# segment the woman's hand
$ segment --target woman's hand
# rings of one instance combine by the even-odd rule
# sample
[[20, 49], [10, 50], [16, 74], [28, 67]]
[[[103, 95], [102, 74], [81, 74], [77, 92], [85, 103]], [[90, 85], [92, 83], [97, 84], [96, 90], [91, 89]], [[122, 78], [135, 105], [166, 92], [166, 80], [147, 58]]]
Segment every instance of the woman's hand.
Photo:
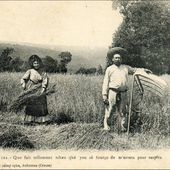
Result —
[[45, 92], [45, 88], [42, 88], [41, 90], [41, 94], [43, 94]]
[[109, 103], [108, 99], [106, 95], [104, 95], [103, 98], [103, 102], [105, 105], [109, 105]]

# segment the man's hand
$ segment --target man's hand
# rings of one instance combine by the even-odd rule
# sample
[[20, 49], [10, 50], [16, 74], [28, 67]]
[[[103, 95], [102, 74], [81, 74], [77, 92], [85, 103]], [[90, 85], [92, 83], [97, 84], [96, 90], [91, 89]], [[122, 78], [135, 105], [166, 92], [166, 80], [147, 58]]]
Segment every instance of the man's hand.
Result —
[[103, 102], [105, 105], [109, 105], [109, 103], [108, 99], [106, 95], [104, 95], [103, 98]]
[[152, 71], [148, 69], [144, 69], [145, 72], [149, 74], [153, 72]]

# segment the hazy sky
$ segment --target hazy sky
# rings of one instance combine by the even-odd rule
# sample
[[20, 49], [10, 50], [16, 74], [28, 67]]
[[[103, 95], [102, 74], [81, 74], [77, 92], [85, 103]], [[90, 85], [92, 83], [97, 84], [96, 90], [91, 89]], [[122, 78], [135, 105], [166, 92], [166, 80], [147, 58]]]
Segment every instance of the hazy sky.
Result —
[[112, 35], [121, 23], [122, 19], [120, 15], [117, 11], [112, 10], [112, 1], [48, 1], [36, 1], [38, 2], [25, 1], [21, 2], [17, 1], [10, 1], [4, 2], [0, 1], [0, 41], [24, 42], [41, 44], [56, 45], [66, 45], [97, 46], [101, 46], [108, 47], [111, 43], [112, 39]]

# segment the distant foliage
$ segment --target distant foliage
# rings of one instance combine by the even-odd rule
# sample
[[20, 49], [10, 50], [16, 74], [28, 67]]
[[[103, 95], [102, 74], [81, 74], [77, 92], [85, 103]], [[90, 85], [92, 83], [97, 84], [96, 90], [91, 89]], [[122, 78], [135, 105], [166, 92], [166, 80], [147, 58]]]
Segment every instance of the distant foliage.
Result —
[[21, 71], [25, 71], [29, 69], [30, 67], [27, 61], [23, 61], [23, 63], [20, 68], [21, 68]]
[[71, 63], [72, 55], [70, 52], [61, 52], [59, 55], [59, 59], [57, 60], [53, 59], [51, 56], [47, 56], [44, 58], [43, 59], [44, 66], [46, 71], [52, 73], [67, 73], [67, 65], [70, 61]]
[[81, 67], [77, 70], [75, 74], [80, 74], [91, 75], [89, 74], [96, 75], [100, 75], [104, 73], [103, 69], [101, 65], [97, 65], [99, 66], [95, 68], [96, 67], [89, 68]]
[[97, 68], [96, 73], [99, 75], [103, 74], [103, 69], [101, 65], [100, 64]]
[[53, 59], [53, 58], [49, 56], [45, 56], [47, 57], [43, 58], [43, 61], [44, 67], [46, 71], [47, 72], [51, 73], [55, 73], [58, 72], [58, 61]]
[[87, 74], [85, 75], [92, 74], [96, 74], [97, 69], [95, 68], [86, 68], [82, 67], [78, 70], [77, 70], [76, 74]]
[[59, 55], [60, 59], [58, 67], [58, 72], [61, 73], [67, 73], [67, 65], [70, 61], [71, 63], [72, 58], [72, 54], [70, 52], [66, 51], [67, 52], [61, 52]]
[[161, 74], [162, 73], [170, 73], [170, 62], [169, 58], [170, 48], [170, 36], [169, 32], [170, 24], [170, 11], [167, 6], [162, 3], [164, 2], [154, 1], [148, 1], [150, 0], [144, 1], [140, 0], [136, 1], [132, 1], [114, 0], [113, 3], [113, 7], [119, 8], [120, 12], [123, 16], [123, 21], [119, 28], [114, 35], [113, 40], [112, 47], [117, 46], [123, 47], [123, 48], [127, 49], [129, 53], [128, 57], [124, 60], [126, 64], [133, 66], [140, 67], [146, 67], [150, 69], [155, 73]]
[[3, 71], [9, 71], [10, 69], [10, 63], [12, 59], [13, 58], [9, 55], [11, 54], [15, 51], [14, 50], [13, 48], [8, 48], [7, 46], [7, 48], [3, 50], [0, 56], [0, 69], [1, 73]]
[[[11, 53], [12, 55], [14, 51], [15, 53], [15, 49], [13, 48], [8, 48], [8, 47], [4, 49], [0, 55], [0, 72], [6, 71], [15, 72], [25, 71], [30, 68], [30, 67], [27, 61], [22, 60], [19, 56], [11, 57]], [[70, 61], [71, 63], [72, 55], [70, 52], [66, 51], [67, 52], [61, 52], [59, 55], [59, 59], [57, 60], [56, 58], [56, 60], [50, 56], [45, 56], [45, 58], [42, 58], [44, 66], [44, 68], [47, 72], [52, 73], [67, 73], [67, 65]]]
[[23, 66], [22, 68], [22, 66], [24, 62], [23, 59], [22, 61], [20, 57], [14, 57], [16, 58], [12, 58], [10, 62], [10, 66], [9, 70], [11, 71], [15, 71], [18, 72], [22, 71]]
[[67, 64], [71, 61], [72, 57], [72, 54], [70, 52], [66, 51], [67, 52], [62, 52], [59, 54], [61, 61]]
[[65, 62], [64, 61], [60, 61], [59, 66], [58, 64], [58, 69], [59, 71], [57, 72], [62, 73], [67, 73], [68, 69], [67, 71], [67, 66]]

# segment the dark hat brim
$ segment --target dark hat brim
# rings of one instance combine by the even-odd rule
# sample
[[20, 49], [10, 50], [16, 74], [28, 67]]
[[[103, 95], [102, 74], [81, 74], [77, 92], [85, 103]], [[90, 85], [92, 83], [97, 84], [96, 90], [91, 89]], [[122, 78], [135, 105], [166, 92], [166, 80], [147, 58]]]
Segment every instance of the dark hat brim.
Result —
[[107, 55], [109, 58], [112, 57], [114, 56], [112, 55], [119, 54], [123, 57], [123, 56], [127, 56], [128, 53], [127, 50], [121, 47], [116, 47], [109, 49], [108, 53], [107, 54]]

